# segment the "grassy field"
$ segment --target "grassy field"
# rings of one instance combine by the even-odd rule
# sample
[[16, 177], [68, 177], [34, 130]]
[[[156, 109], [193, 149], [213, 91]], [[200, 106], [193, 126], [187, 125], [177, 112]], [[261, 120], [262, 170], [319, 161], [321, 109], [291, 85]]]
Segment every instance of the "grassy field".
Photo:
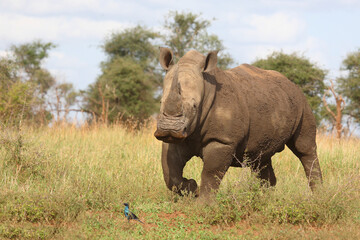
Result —
[[[1, 129], [0, 142], [0, 239], [259, 239], [360, 239], [360, 140], [352, 139], [339, 141], [326, 137], [318, 137], [318, 152], [325, 182], [314, 195], [309, 191], [303, 169], [298, 159], [287, 149], [273, 158], [273, 164], [278, 181], [277, 186], [271, 189], [262, 189], [257, 181], [248, 169], [230, 169], [226, 176], [216, 197], [215, 205], [201, 204], [191, 197], [178, 197], [167, 190], [163, 180], [160, 159], [161, 143], [153, 137], [153, 127], [145, 128], [140, 131], [131, 131], [119, 126], [86, 129], [66, 128], [38, 129], [24, 128], [20, 130]], [[185, 176], [196, 179], [199, 184], [202, 165], [201, 159], [193, 158], [185, 168]], [[145, 224], [134, 221], [128, 222], [123, 216], [123, 202], [130, 202], [130, 209], [134, 211]]]

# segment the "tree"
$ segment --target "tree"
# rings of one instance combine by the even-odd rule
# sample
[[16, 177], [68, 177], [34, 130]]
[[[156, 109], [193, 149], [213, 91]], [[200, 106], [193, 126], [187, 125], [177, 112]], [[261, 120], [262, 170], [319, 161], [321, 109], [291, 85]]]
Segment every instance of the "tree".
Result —
[[33, 118], [32, 106], [34, 99], [34, 88], [32, 84], [28, 82], [23, 82], [19, 77], [18, 71], [18, 67], [15, 62], [11, 60], [3, 57], [0, 61], [0, 122], [3, 124], [10, 124], [12, 125], [17, 124], [23, 119], [27, 120]]
[[150, 67], [149, 64], [151, 62], [157, 57], [157, 51], [156, 47], [152, 44], [151, 40], [158, 38], [159, 34], [148, 29], [142, 26], [138, 25], [137, 27], [125, 29], [123, 32], [117, 33], [112, 33], [110, 38], [106, 39], [104, 44], [102, 47], [103, 49], [110, 59], [110, 60], [117, 57], [129, 57], [137, 62], [145, 65], [145, 68]]
[[343, 60], [341, 69], [347, 72], [347, 77], [341, 77], [338, 79], [339, 89], [340, 93], [346, 98], [347, 102], [347, 106], [345, 109], [345, 114], [347, 114], [354, 118], [357, 123], [360, 123], [360, 49], [355, 52], [349, 53], [345, 59]]
[[102, 64], [102, 71], [103, 73], [94, 84], [90, 85], [87, 97], [90, 101], [88, 103], [88, 108], [92, 110], [104, 123], [113, 122], [121, 116], [124, 120], [133, 117], [139, 120], [143, 120], [150, 116], [154, 111], [154, 100], [152, 86], [146, 81], [147, 77], [140, 65], [130, 58], [119, 57], [110, 62]]
[[62, 122], [66, 122], [70, 111], [82, 111], [79, 109], [70, 109], [70, 107], [77, 103], [77, 98], [79, 94], [74, 88], [73, 84], [69, 83], [57, 83], [53, 86], [52, 91], [52, 96], [55, 96], [55, 98], [51, 98], [49, 102], [50, 107], [52, 112], [55, 112], [56, 115], [55, 122], [59, 123]]
[[94, 84], [90, 85], [85, 94], [85, 99], [86, 103], [85, 108], [87, 111], [92, 112], [104, 123], [113, 122], [121, 116], [124, 120], [132, 117], [141, 121], [149, 117], [155, 110], [155, 90], [160, 86], [161, 80], [161, 76], [160, 72], [156, 70], [157, 62], [158, 48], [151, 42], [159, 37], [158, 34], [141, 26], [137, 26], [118, 33], [113, 33], [109, 39], [107, 39], [102, 47], [108, 57], [107, 61], [101, 63], [102, 74], [98, 78]]
[[44, 59], [48, 58], [48, 53], [51, 49], [57, 46], [50, 42], [44, 43], [39, 40], [33, 42], [24, 44], [18, 46], [12, 45], [10, 49], [15, 57], [15, 61], [19, 67], [23, 69], [26, 74], [25, 79], [32, 82], [39, 86], [39, 90], [43, 95], [55, 82], [55, 80], [48, 71], [41, 66]]
[[213, 34], [209, 34], [207, 31], [211, 24], [210, 20], [201, 19], [201, 14], [186, 13], [184, 12], [180, 13], [176, 11], [175, 12], [171, 11], [165, 18], [164, 27], [167, 32], [163, 37], [164, 42], [173, 50], [176, 60], [183, 56], [188, 50], [194, 49], [204, 54], [214, 50], [219, 50], [218, 61], [218, 66], [224, 70], [234, 63], [234, 61], [228, 53], [224, 52], [225, 48], [218, 36]]
[[287, 54], [280, 52], [274, 52], [265, 59], [260, 59], [255, 61], [253, 65], [264, 69], [271, 70], [275, 70], [283, 74], [290, 80], [296, 84], [301, 88], [305, 95], [311, 107], [316, 118], [318, 125], [320, 122], [323, 117], [322, 98], [325, 88], [324, 80], [327, 73], [326, 71], [318, 67], [313, 63], [303, 56], [299, 56], [297, 53]]
[[[330, 115], [331, 119], [332, 125], [335, 126], [336, 132], [336, 136], [339, 140], [341, 138], [343, 130], [343, 126], [342, 122], [343, 112], [345, 104], [345, 102], [343, 98], [340, 94], [337, 94], [335, 90], [333, 81], [330, 81], [331, 84], [327, 89], [323, 96], [323, 102], [326, 109]], [[336, 106], [330, 105], [330, 107], [326, 100], [326, 95], [329, 93], [327, 92], [331, 92], [336, 102]], [[335, 108], [336, 110], [333, 109]]]
[[18, 68], [19, 73], [22, 77], [22, 81], [32, 85], [34, 92], [34, 101], [32, 105], [32, 109], [34, 117], [36, 117], [36, 121], [38, 121], [43, 125], [50, 121], [52, 117], [50, 112], [46, 110], [47, 105], [46, 98], [46, 94], [49, 89], [56, 83], [55, 79], [50, 73], [47, 69], [43, 68], [42, 64], [45, 59], [49, 56], [49, 51], [57, 46], [50, 42], [45, 43], [39, 40], [31, 42], [19, 45], [12, 45], [10, 49], [11, 50]]

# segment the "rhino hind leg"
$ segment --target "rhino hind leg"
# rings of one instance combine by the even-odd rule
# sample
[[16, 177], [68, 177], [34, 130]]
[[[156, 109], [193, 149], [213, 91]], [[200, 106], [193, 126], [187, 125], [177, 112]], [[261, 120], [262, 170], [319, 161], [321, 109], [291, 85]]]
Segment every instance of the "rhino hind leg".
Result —
[[322, 176], [320, 167], [318, 159], [316, 152], [316, 144], [315, 147], [314, 145], [312, 150], [306, 151], [301, 151], [303, 150], [298, 148], [297, 149], [296, 144], [291, 143], [287, 144], [287, 145], [292, 151], [300, 160], [304, 168], [306, 176], [308, 180], [308, 184], [313, 191], [317, 185], [315, 184], [322, 183]]
[[303, 124], [297, 134], [295, 134], [291, 140], [286, 144], [289, 148], [300, 160], [302, 164], [305, 171], [306, 176], [308, 180], [308, 183], [311, 189], [314, 190], [317, 184], [322, 182], [322, 176], [319, 161], [317, 156], [316, 147], [317, 149], [316, 142], [316, 133], [315, 127], [310, 128], [310, 130]]

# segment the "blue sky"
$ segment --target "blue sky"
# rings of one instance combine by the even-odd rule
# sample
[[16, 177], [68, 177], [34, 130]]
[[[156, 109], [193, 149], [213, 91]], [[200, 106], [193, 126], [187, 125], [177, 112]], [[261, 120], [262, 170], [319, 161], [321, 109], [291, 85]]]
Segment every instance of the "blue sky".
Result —
[[77, 89], [84, 89], [93, 82], [100, 73], [100, 62], [106, 58], [100, 47], [106, 37], [113, 31], [118, 32], [126, 28], [141, 24], [160, 31], [166, 15], [169, 11], [190, 11], [194, 13], [202, 13], [203, 19], [211, 19], [216, 18], [209, 30], [210, 34], [217, 34], [237, 63], [250, 63], [258, 58], [262, 58], [274, 51], [283, 51], [287, 53], [297, 52], [301, 53], [322, 68], [329, 70], [328, 78], [334, 79], [342, 74], [339, 70], [342, 61], [349, 52], [355, 51], [360, 48], [360, 0], [305, 0], [301, 1], [289, 0], [220, 1], [208, 0], [135, 0], [131, 1], [117, 0], [66, 0], [62, 1], [44, 0], [0, 0], [0, 56], [6, 55], [6, 50], [13, 44], [25, 43], [38, 39], [55, 42], [59, 46], [52, 51], [45, 65], [59, 80], [73, 83]]

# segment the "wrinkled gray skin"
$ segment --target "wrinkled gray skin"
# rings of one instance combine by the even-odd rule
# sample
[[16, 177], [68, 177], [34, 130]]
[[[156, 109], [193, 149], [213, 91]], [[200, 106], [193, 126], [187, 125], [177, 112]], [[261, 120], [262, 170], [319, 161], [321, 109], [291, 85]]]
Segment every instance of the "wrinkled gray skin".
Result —
[[[285, 145], [299, 158], [303, 166], [311, 188], [322, 181], [322, 177], [316, 151], [316, 128], [315, 119], [303, 93], [298, 87], [278, 72], [264, 70], [245, 64], [229, 70], [224, 71], [217, 68], [217, 52], [210, 52], [207, 57], [194, 50], [188, 52], [174, 65], [172, 51], [167, 48], [160, 48], [160, 64], [167, 71], [164, 81], [163, 94], [155, 137], [163, 142], [162, 147], [162, 164], [164, 177], [167, 187], [181, 195], [184, 191], [193, 192], [201, 197], [207, 197], [213, 190], [217, 190], [224, 175], [230, 166], [236, 167], [249, 166], [266, 185], [275, 186], [276, 180], [270, 159], [275, 153], [283, 150]], [[183, 178], [183, 169], [192, 156], [199, 156], [204, 162], [201, 178], [200, 191], [195, 180]]]

